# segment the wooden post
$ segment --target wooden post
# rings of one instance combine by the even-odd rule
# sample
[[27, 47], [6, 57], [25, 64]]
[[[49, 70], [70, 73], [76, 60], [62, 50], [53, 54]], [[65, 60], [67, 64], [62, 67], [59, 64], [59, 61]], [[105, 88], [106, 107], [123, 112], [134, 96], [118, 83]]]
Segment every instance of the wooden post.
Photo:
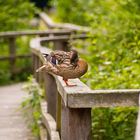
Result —
[[[39, 72], [38, 75], [39, 73], [39, 80], [38, 78], [40, 86], [41, 88], [42, 86], [44, 77], [43, 79], [43, 72]], [[40, 68], [43, 64], [39, 58], [39, 66]]]
[[55, 50], [59, 50], [68, 51], [69, 50], [68, 43], [69, 42], [63, 41], [55, 41], [54, 44], [54, 48]]
[[34, 76], [37, 82], [38, 82], [38, 76], [39, 74], [35, 71], [39, 68], [38, 61], [39, 63], [39, 58], [37, 57], [39, 56], [33, 55], [33, 61], [34, 69], [33, 73], [34, 71]]
[[[61, 97], [58, 91], [57, 90], [57, 94], [56, 98], [57, 96], [56, 105], [56, 115], [57, 129], [61, 135]], [[63, 41], [55, 41], [54, 44], [54, 50], [59, 50], [68, 51], [69, 50], [68, 43], [69, 42]]]
[[48, 109], [48, 113], [50, 113], [54, 118], [56, 121], [56, 97], [57, 89], [55, 80], [53, 76], [45, 72], [44, 71], [45, 75], [44, 74], [45, 82], [45, 97], [47, 101], [48, 105], [47, 107]]
[[[54, 119], [58, 121], [59, 119], [60, 121], [60, 114], [61, 116], [60, 110], [58, 106], [59, 103], [60, 105], [60, 101], [57, 101], [58, 96], [57, 95], [58, 91], [57, 93], [57, 88], [55, 80], [53, 76], [45, 72], [44, 79], [45, 77], [45, 94], [48, 105], [48, 113], [50, 113], [54, 118]], [[64, 50], [64, 48], [66, 48], [63, 42], [57, 41], [55, 42], [54, 43], [54, 48], [58, 50]], [[60, 125], [58, 123], [58, 129], [60, 129]]]
[[[37, 70], [40, 66], [39, 67], [39, 62], [40, 60], [38, 56], [36, 56], [36, 68]], [[39, 72], [36, 72], [36, 79], [39, 84]]]
[[9, 40], [9, 55], [11, 58], [10, 60], [9, 58], [10, 66], [10, 67], [12, 78], [15, 76], [13, 75], [15, 71], [16, 65], [15, 67], [16, 57], [15, 59], [16, 53], [16, 39], [14, 37], [10, 37]]
[[91, 108], [69, 108], [64, 105], [64, 103], [62, 103], [61, 120], [61, 140], [91, 140]]
[[32, 53], [32, 73], [34, 76], [34, 78], [36, 73], [36, 69], [35, 62], [36, 64], [35, 60], [36, 62], [36, 58], [35, 54]]
[[57, 98], [56, 111], [56, 119], [57, 129], [59, 132], [60, 134], [61, 132], [61, 97], [58, 91], [57, 94]]

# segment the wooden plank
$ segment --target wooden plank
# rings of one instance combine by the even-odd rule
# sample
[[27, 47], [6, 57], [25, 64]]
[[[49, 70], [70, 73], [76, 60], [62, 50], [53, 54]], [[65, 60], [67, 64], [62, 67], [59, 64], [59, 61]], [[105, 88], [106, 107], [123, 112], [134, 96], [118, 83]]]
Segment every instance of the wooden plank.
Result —
[[[41, 88], [42, 85], [43, 87], [44, 75], [42, 73], [38, 73], [39, 77], [39, 82], [38, 82]], [[39, 58], [39, 67], [41, 67], [43, 65], [41, 60]]]
[[53, 76], [45, 72], [44, 74], [46, 75], [44, 75], [45, 81], [45, 94], [46, 100], [48, 104], [48, 113], [50, 113], [54, 118], [56, 121], [56, 98], [57, 90], [55, 80]]
[[[79, 108], [84, 107], [82, 108], [93, 107], [109, 107], [124, 106], [122, 107], [136, 106], [138, 105], [138, 101], [139, 91], [129, 92], [127, 89], [126, 92], [124, 92], [121, 90], [119, 91], [118, 89], [114, 94], [111, 90], [109, 91], [106, 90], [106, 93], [103, 94], [102, 91], [97, 91], [100, 93], [96, 93], [96, 91], [92, 91], [91, 93], [75, 94], [68, 95], [67, 102], [68, 100], [67, 106], [71, 107], [72, 108]], [[120, 92], [121, 91], [123, 92]]]
[[[57, 94], [56, 98], [57, 96], [56, 105], [56, 115], [57, 129], [59, 132], [60, 134], [61, 132], [61, 97], [59, 93], [58, 92], [57, 90]], [[68, 46], [68, 42], [66, 41], [54, 41], [54, 50], [60, 50], [67, 51], [71, 48]]]
[[36, 60], [35, 56], [36, 58], [35, 54], [32, 53], [32, 73], [35, 78], [36, 73], [35, 62], [35, 58]]
[[49, 134], [51, 140], [60, 140], [60, 138], [59, 134], [57, 130], [57, 126], [55, 121], [53, 117], [48, 113], [47, 112], [46, 110], [48, 109], [44, 107], [47, 106], [43, 103], [44, 104], [41, 104], [42, 119], [42, 121], [45, 126], [46, 127]]
[[[43, 64], [47, 63], [45, 62], [45, 58], [43, 57], [42, 53], [46, 53], [49, 54], [53, 51], [51, 49], [44, 47], [42, 47], [41, 42], [45, 41], [44, 42], [54, 41], [55, 43], [59, 40], [61, 40], [61, 43], [57, 44], [61, 46], [62, 42], [68, 41], [70, 38], [69, 36], [60, 36], [62, 37], [55, 36], [57, 37], [51, 36], [53, 37], [41, 37], [43, 38], [37, 37], [35, 38], [30, 41], [30, 46], [32, 53], [33, 53], [38, 56], [41, 60]], [[85, 38], [86, 38], [88, 37], [84, 35], [80, 35], [78, 36], [73, 36], [72, 39]], [[67, 44], [64, 46], [64, 43], [62, 48], [66, 47], [65, 50], [68, 50], [69, 48], [68, 49]]]
[[49, 28], [53, 28], [68, 29], [77, 31], [88, 32], [90, 31], [90, 28], [88, 27], [80, 26], [72, 24], [66, 23], [54, 23], [51, 19], [46, 13], [43, 12], [39, 14], [40, 17], [44, 22], [47, 26]]
[[69, 30], [63, 29], [65, 30], [48, 30], [42, 31], [44, 30], [40, 31], [31, 30], [27, 31], [12, 31], [4, 32], [0, 32], [0, 38], [7, 37], [7, 38], [12, 37], [24, 36], [31, 35], [41, 35], [39, 36], [44, 35], [49, 36], [50, 34], [57, 35], [67, 35], [71, 34], [71, 31]]
[[56, 113], [56, 119], [57, 129], [60, 134], [61, 132], [61, 97], [59, 93], [57, 91], [57, 100]]
[[[34, 60], [34, 66], [35, 70], [39, 68], [39, 58], [36, 54]], [[34, 75], [37, 82], [39, 82], [39, 73], [36, 73], [35, 71], [35, 75]]]
[[[105, 107], [124, 106], [137, 106], [138, 104], [138, 98], [140, 91], [140, 89], [130, 89], [110, 90], [92, 90], [83, 83], [78, 79], [71, 79], [68, 81], [78, 86], [73, 87], [67, 87], [61, 77], [58, 76], [54, 76], [56, 80], [57, 84], [57, 88], [66, 106], [70, 107], [71, 108], [90, 108], [94, 106], [95, 107]], [[50, 53], [52, 51], [50, 50], [42, 47], [39, 42], [40, 42], [39, 37], [38, 40], [38, 46], [36, 45], [37, 46], [33, 45], [37, 43], [33, 42], [32, 43], [32, 51], [38, 55], [43, 63], [45, 63], [45, 60], [41, 54], [42, 52], [46, 53]]]
[[40, 17], [45, 23], [49, 28], [54, 28], [54, 24], [52, 20], [43, 12], [42, 11], [39, 15]]
[[16, 66], [15, 67], [16, 60], [15, 58], [16, 54], [16, 39], [14, 37], [10, 37], [9, 40], [9, 56], [12, 58], [9, 60], [11, 73], [12, 74], [12, 78], [15, 76], [13, 76]]
[[57, 36], [43, 37], [40, 38], [40, 42], [44, 42], [57, 41], [62, 42], [60, 41], [65, 41], [79, 39], [86, 39], [92, 37], [85, 34], [78, 34], [76, 35], [71, 36], [67, 35]]
[[[62, 43], [63, 42], [68, 41], [70, 38], [70, 37], [71, 36], [51, 36], [49, 37], [37, 37], [31, 40], [30, 43], [30, 47], [32, 52], [39, 56], [42, 62], [44, 63], [45, 60], [41, 53], [47, 53], [49, 54], [52, 50], [42, 46], [41, 43], [42, 42], [48, 42], [52, 41], [55, 42], [60, 41], [61, 43], [60, 45], [59, 43], [60, 47]], [[85, 39], [89, 37], [85, 35], [83, 33], [82, 35], [78, 35], [71, 37], [71, 40], [72, 39]], [[67, 47], [67, 43], [66, 45], [64, 44], [62, 48], [65, 47], [67, 48], [65, 49], [69, 49]]]
[[140, 91], [140, 89], [127, 89], [109, 90], [92, 90], [83, 83], [78, 79], [70, 79], [69, 82], [70, 82], [77, 85], [77, 86], [71, 88], [66, 86], [61, 77], [57, 76], [55, 76], [57, 83], [58, 90], [66, 106], [70, 107], [71, 108], [81, 108], [100, 107], [105, 107], [124, 106], [137, 106], [138, 104], [138, 98]]
[[92, 140], [90, 139], [91, 137], [91, 109], [89, 108], [83, 109], [85, 108], [76, 109], [72, 109], [65, 106], [63, 102], [62, 104], [62, 109], [61, 126], [61, 139], [64, 140]]

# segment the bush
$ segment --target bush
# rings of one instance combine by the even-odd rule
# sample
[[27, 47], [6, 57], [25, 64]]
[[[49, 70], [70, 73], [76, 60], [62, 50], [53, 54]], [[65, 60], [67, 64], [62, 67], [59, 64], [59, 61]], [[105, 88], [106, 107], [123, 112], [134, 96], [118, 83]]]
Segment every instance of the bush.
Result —
[[35, 12], [35, 8], [33, 4], [28, 1], [30, 0], [3, 0], [5, 1], [0, 1], [0, 10], [1, 8], [0, 17], [0, 31], [9, 31], [22, 30], [30, 27], [28, 23], [29, 23], [29, 20], [33, 17]]
[[32, 75], [31, 74], [28, 78], [28, 80], [26, 84], [25, 84], [23, 88], [29, 95], [29, 97], [24, 100], [21, 105], [21, 106], [24, 110], [24, 112], [25, 116], [28, 121], [29, 125], [32, 129], [33, 134], [39, 138], [40, 133], [39, 128], [41, 121], [41, 111], [40, 102], [42, 98], [45, 98], [39, 94], [43, 92], [42, 91], [38, 84], [36, 82]]

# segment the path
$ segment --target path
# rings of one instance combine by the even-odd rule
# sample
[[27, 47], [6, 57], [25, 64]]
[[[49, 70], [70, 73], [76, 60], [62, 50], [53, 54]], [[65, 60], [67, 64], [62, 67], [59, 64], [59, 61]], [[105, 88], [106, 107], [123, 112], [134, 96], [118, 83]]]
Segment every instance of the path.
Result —
[[26, 121], [25, 120], [22, 109], [20, 107], [21, 102], [28, 96], [25, 92], [21, 90], [22, 84], [20, 83], [21, 84], [16, 84], [8, 86], [0, 87], [0, 140], [37, 140], [33, 136], [30, 129], [29, 128]]

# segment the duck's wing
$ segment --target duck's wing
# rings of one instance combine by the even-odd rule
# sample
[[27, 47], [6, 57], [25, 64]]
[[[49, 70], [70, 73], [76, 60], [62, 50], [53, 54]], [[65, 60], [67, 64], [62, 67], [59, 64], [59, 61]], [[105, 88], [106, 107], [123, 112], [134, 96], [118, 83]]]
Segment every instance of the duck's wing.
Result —
[[70, 60], [70, 52], [68, 52], [56, 50], [57, 51], [55, 51], [50, 54], [52, 58], [56, 59], [58, 62], [58, 64], [60, 64], [64, 62], [66, 60], [64, 59]]
[[45, 64], [41, 67], [38, 69], [37, 68], [37, 72], [42, 70], [44, 67], [46, 70], [47, 71], [58, 75], [60, 71], [66, 70], [69, 69], [73, 69], [73, 66], [70, 61], [70, 52], [68, 52], [56, 50], [56, 51], [51, 52], [50, 54], [43, 54], [46, 59], [46, 64]]
[[59, 71], [57, 67], [52, 64], [53, 63], [48, 62], [45, 68], [47, 69], [45, 70], [51, 73], [58, 75]]
[[60, 71], [67, 70], [72, 70], [76, 67], [74, 65], [70, 63], [70, 59], [63, 59], [65, 60], [61, 63], [54, 66]]

